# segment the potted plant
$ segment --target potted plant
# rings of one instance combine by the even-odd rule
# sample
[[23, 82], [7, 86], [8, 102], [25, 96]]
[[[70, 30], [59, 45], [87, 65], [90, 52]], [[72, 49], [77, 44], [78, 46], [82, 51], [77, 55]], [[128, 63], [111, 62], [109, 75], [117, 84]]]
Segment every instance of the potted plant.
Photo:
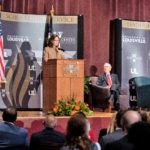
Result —
[[86, 114], [87, 115], [92, 115], [93, 113], [92, 109], [91, 111], [87, 103], [82, 102], [74, 98], [71, 98], [67, 100], [63, 99], [59, 100], [59, 102], [55, 104], [54, 108], [49, 112], [53, 114], [56, 116], [69, 116], [73, 115], [78, 112], [82, 112]]

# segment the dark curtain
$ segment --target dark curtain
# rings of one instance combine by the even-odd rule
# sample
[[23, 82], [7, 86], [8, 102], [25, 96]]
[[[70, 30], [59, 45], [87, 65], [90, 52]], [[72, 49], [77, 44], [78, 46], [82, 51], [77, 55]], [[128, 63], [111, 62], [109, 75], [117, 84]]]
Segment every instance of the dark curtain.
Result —
[[1, 0], [2, 8], [3, 11], [14, 12], [19, 13], [42, 14], [49, 14], [52, 5], [54, 6], [55, 14], [57, 15], [61, 14], [62, 15], [77, 15], [81, 14], [84, 15], [84, 48], [85, 70], [85, 74], [90, 76], [90, 70], [91, 66], [96, 66], [98, 69], [98, 74], [103, 71], [103, 62], [109, 62], [110, 58], [109, 58], [111, 51], [109, 51], [110, 47], [109, 48], [110, 38], [110, 20], [117, 18], [136, 20], [142, 20], [146, 21], [150, 20], [150, 0]]

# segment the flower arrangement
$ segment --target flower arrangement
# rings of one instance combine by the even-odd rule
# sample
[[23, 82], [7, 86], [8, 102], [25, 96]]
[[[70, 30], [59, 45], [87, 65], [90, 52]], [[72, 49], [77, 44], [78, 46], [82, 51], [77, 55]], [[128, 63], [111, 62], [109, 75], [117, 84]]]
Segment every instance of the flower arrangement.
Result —
[[92, 109], [91, 111], [90, 109], [88, 105], [88, 104], [85, 103], [78, 100], [74, 98], [71, 98], [67, 100], [61, 99], [63, 100], [59, 100], [59, 102], [55, 104], [54, 108], [50, 111], [50, 112], [56, 116], [69, 116], [73, 115], [78, 112], [82, 112], [86, 114], [87, 115], [92, 115], [93, 113]]

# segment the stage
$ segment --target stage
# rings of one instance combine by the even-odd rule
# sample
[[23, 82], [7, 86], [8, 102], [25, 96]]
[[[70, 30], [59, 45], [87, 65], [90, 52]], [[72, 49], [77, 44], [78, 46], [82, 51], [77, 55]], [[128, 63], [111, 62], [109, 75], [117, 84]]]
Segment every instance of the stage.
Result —
[[[27, 128], [29, 132], [29, 139], [31, 135], [31, 134], [35, 132], [39, 131], [43, 128], [43, 124], [44, 114], [42, 111], [18, 111], [18, 118], [16, 122], [17, 125], [21, 127]], [[90, 122], [92, 131], [93, 131], [97, 141], [98, 137], [98, 136], [100, 129], [105, 128], [106, 128], [108, 124], [113, 113], [101, 112], [93, 112], [95, 113], [91, 116], [88, 116], [88, 118]], [[57, 119], [57, 123], [56, 130], [58, 130], [65, 133], [68, 119], [70, 118], [66, 116], [62, 116], [64, 117], [56, 117]]]

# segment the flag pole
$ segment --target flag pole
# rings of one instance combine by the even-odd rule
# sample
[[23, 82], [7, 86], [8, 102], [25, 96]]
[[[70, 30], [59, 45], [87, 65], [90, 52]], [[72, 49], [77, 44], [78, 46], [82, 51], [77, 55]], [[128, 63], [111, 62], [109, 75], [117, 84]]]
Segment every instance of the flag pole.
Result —
[[54, 9], [53, 4], [50, 11], [50, 16], [53, 17], [54, 15]]
[[50, 18], [49, 21], [49, 32], [48, 37], [49, 39], [52, 33], [52, 18], [54, 15], [54, 9], [53, 4], [50, 10], [50, 14], [49, 12], [50, 17], [48, 18]]

